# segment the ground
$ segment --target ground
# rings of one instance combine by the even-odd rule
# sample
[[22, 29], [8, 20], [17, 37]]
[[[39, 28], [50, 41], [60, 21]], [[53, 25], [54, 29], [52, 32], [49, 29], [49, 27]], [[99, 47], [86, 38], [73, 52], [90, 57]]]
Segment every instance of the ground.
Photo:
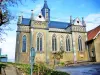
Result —
[[60, 68], [62, 67], [57, 67], [56, 70], [58, 70], [66, 72], [70, 74], [71, 75], [100, 75], [100, 63], [96, 64], [92, 64], [82, 65], [74, 66], [64, 67]]

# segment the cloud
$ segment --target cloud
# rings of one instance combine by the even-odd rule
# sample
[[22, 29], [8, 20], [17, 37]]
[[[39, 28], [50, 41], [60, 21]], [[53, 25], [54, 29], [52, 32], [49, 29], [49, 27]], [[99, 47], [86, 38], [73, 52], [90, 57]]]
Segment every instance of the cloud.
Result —
[[87, 25], [87, 31], [88, 31], [98, 26], [99, 24], [100, 26], [100, 13], [95, 13], [97, 14], [89, 14], [86, 18], [85, 16], [85, 20]]

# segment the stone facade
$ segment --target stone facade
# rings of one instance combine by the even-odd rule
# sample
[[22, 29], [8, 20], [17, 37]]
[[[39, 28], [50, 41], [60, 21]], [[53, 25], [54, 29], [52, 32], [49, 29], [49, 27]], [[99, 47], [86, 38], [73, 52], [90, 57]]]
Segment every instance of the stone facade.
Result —
[[100, 24], [99, 26], [88, 32], [88, 37], [87, 46], [88, 44], [89, 57], [90, 59], [88, 60], [93, 61], [100, 62]]
[[[67, 23], [58, 22], [51, 22], [50, 19], [47, 19], [51, 16], [49, 15], [50, 13], [50, 9], [47, 14], [46, 12], [45, 14], [46, 14], [45, 16], [42, 12], [43, 15], [43, 16], [42, 15], [38, 15], [39, 19], [40, 18], [39, 20], [36, 20], [32, 17], [34, 17], [33, 12], [30, 19], [25, 21], [25, 23], [23, 17], [20, 16], [18, 22], [17, 26], [18, 28], [17, 27], [16, 44], [16, 50], [15, 61], [19, 63], [29, 63], [30, 55], [30, 50], [33, 46], [34, 47], [36, 51], [35, 62], [39, 61], [42, 62], [48, 62], [46, 61], [52, 62], [54, 61], [53, 57], [53, 53], [56, 52], [60, 51], [60, 47], [61, 43], [60, 45], [61, 40], [61, 38], [63, 42], [62, 43], [64, 52], [63, 54], [63, 58], [59, 61], [63, 62], [70, 61], [74, 62], [72, 61], [88, 61], [88, 53], [87, 48], [85, 44], [86, 40], [87, 42], [87, 37], [86, 26], [84, 26], [83, 21], [83, 20], [81, 21], [77, 18], [69, 23], [68, 22], [68, 26]], [[37, 37], [40, 32], [42, 35], [42, 50], [40, 51], [37, 50], [38, 45], [37, 42]], [[55, 51], [53, 51], [52, 46], [53, 48], [52, 43], [53, 43], [52, 40], [54, 34], [56, 37], [56, 42], [57, 50]], [[23, 38], [24, 34], [26, 37], [26, 51], [24, 52], [22, 52], [23, 42]], [[66, 38], [69, 37], [70, 43], [69, 41], [70, 47], [70, 51], [67, 51], [66, 48], [67, 48], [66, 43]], [[78, 38], [81, 37], [82, 43], [82, 49], [80, 52], [79, 47]], [[46, 2], [45, 1], [44, 6], [42, 11], [43, 11], [48, 8], [49, 9], [48, 7]], [[54, 27], [55, 25], [58, 26], [64, 25], [65, 23], [66, 27], [65, 28], [55, 27]], [[43, 17], [42, 19], [41, 21], [41, 16], [42, 17]], [[28, 20], [29, 21], [29, 23], [27, 24]], [[52, 23], [52, 27], [50, 24]], [[72, 20], [71, 17], [70, 19]]]
[[94, 41], [95, 50], [96, 58], [96, 62], [100, 62], [100, 33], [98, 36]]
[[93, 61], [100, 62], [100, 35], [98, 35], [98, 37], [94, 40], [88, 41], [87, 45], [88, 44], [89, 55], [90, 57], [90, 61]]

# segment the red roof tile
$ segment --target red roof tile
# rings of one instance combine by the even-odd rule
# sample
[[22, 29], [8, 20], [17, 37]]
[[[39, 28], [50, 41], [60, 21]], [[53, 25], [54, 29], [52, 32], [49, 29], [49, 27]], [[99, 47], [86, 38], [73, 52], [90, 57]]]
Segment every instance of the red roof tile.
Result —
[[97, 34], [100, 30], [100, 24], [99, 26], [89, 31], [88, 31], [87, 35], [88, 37], [88, 41], [93, 39]]

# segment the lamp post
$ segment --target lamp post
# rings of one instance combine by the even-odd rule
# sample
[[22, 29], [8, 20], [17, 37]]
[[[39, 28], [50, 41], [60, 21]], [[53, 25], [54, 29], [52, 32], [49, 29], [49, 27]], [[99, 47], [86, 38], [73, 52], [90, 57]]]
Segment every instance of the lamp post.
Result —
[[36, 53], [34, 48], [32, 46], [30, 54], [30, 58], [31, 70], [31, 75], [33, 74], [33, 67], [35, 55]]

